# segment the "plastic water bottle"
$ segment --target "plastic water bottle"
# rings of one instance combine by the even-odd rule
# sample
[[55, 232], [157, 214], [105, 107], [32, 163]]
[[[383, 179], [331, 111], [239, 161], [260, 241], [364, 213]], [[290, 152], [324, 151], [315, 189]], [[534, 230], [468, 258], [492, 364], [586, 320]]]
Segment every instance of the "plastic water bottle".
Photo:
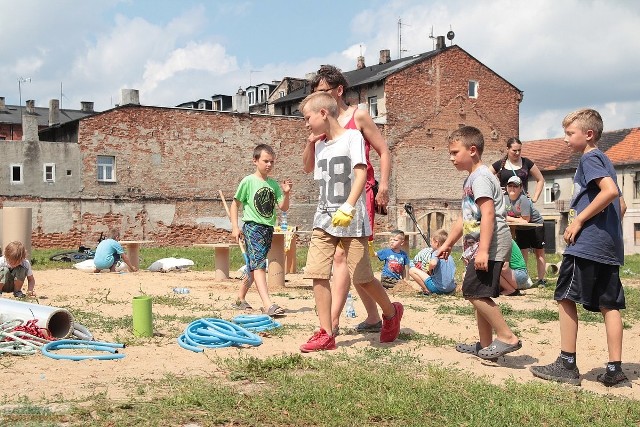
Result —
[[356, 314], [351, 293], [349, 292], [347, 296], [347, 298], [345, 308], [345, 313], [347, 318], [355, 318]]
[[189, 288], [183, 287], [175, 287], [177, 288], [173, 288], [173, 292], [177, 294], [187, 294], [190, 292]]
[[287, 231], [288, 226], [287, 219], [287, 212], [285, 211], [283, 211], [281, 215], [281, 223], [280, 227], [282, 231]]

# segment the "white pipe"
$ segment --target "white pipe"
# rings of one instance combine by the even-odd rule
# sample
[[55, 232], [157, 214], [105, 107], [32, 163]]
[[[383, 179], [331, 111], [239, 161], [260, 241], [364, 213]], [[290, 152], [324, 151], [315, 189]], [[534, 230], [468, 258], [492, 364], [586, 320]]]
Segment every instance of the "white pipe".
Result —
[[5, 322], [17, 319], [23, 320], [25, 322], [32, 319], [37, 319], [37, 326], [48, 329], [52, 336], [56, 338], [67, 338], [73, 333], [74, 329], [73, 315], [65, 309], [24, 302], [4, 298], [0, 298], [0, 322]]

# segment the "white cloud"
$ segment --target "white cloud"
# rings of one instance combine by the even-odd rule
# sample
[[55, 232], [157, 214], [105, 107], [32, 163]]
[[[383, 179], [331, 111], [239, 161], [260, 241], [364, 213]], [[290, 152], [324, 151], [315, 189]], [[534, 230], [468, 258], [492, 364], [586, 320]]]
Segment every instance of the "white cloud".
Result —
[[237, 69], [237, 64], [235, 58], [231, 57], [227, 57], [224, 46], [216, 44], [205, 44], [189, 43], [186, 47], [173, 50], [163, 62], [155, 61], [149, 61], [145, 66], [143, 77], [142, 89], [152, 91], [161, 83], [169, 79], [179, 72], [194, 70], [207, 71], [214, 75], [220, 75]]

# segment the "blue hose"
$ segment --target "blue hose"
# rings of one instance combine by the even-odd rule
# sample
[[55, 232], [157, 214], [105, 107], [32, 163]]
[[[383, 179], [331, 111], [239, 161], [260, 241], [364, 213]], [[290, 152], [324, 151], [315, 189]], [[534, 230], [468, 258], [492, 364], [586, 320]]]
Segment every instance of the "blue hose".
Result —
[[[118, 354], [117, 348], [124, 348], [124, 344], [116, 343], [99, 342], [95, 341], [89, 342], [81, 340], [75, 340], [65, 339], [50, 342], [44, 345], [41, 350], [43, 355], [56, 359], [73, 360], [75, 361], [93, 359], [100, 360], [111, 360], [124, 358], [125, 354]], [[106, 352], [111, 354], [77, 355], [52, 353], [51, 351], [59, 349], [75, 349], [101, 351]]]
[[262, 339], [246, 329], [233, 323], [221, 319], [211, 318], [203, 318], [192, 322], [186, 327], [184, 333], [178, 337], [177, 342], [183, 348], [196, 352], [202, 352], [206, 348], [219, 348], [245, 344], [247, 345], [258, 346], [262, 344]]
[[239, 315], [233, 318], [233, 322], [253, 332], [258, 332], [265, 331], [281, 327], [280, 323], [273, 320], [270, 316], [266, 315]]

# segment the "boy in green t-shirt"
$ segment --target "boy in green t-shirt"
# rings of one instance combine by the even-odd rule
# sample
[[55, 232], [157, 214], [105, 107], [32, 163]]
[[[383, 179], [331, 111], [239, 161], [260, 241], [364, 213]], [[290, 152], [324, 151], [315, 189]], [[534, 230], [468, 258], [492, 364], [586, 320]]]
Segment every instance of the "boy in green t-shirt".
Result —
[[526, 263], [519, 247], [513, 239], [510, 259], [509, 263], [505, 263], [501, 272], [500, 283], [502, 291], [502, 295], [509, 296], [521, 296], [520, 290], [532, 288], [533, 283], [529, 276]]
[[[248, 260], [247, 269], [248, 273], [239, 291], [234, 307], [240, 309], [252, 309], [245, 299], [251, 284], [255, 281], [257, 289], [262, 301], [262, 311], [271, 316], [284, 316], [284, 310], [276, 304], [272, 304], [268, 292], [266, 274], [267, 255], [271, 246], [274, 228], [277, 219], [276, 210], [276, 205], [285, 212], [289, 209], [289, 194], [293, 183], [289, 178], [283, 182], [281, 190], [279, 183], [268, 176], [272, 172], [275, 161], [275, 152], [269, 145], [261, 144], [255, 147], [253, 154], [253, 161], [256, 166], [256, 171], [242, 179], [235, 194], [230, 209], [232, 228], [232, 236], [236, 241], [240, 241], [240, 234], [244, 235]], [[238, 213], [240, 204], [243, 208], [243, 214], [242, 219], [244, 223], [241, 231], [238, 225]]]

